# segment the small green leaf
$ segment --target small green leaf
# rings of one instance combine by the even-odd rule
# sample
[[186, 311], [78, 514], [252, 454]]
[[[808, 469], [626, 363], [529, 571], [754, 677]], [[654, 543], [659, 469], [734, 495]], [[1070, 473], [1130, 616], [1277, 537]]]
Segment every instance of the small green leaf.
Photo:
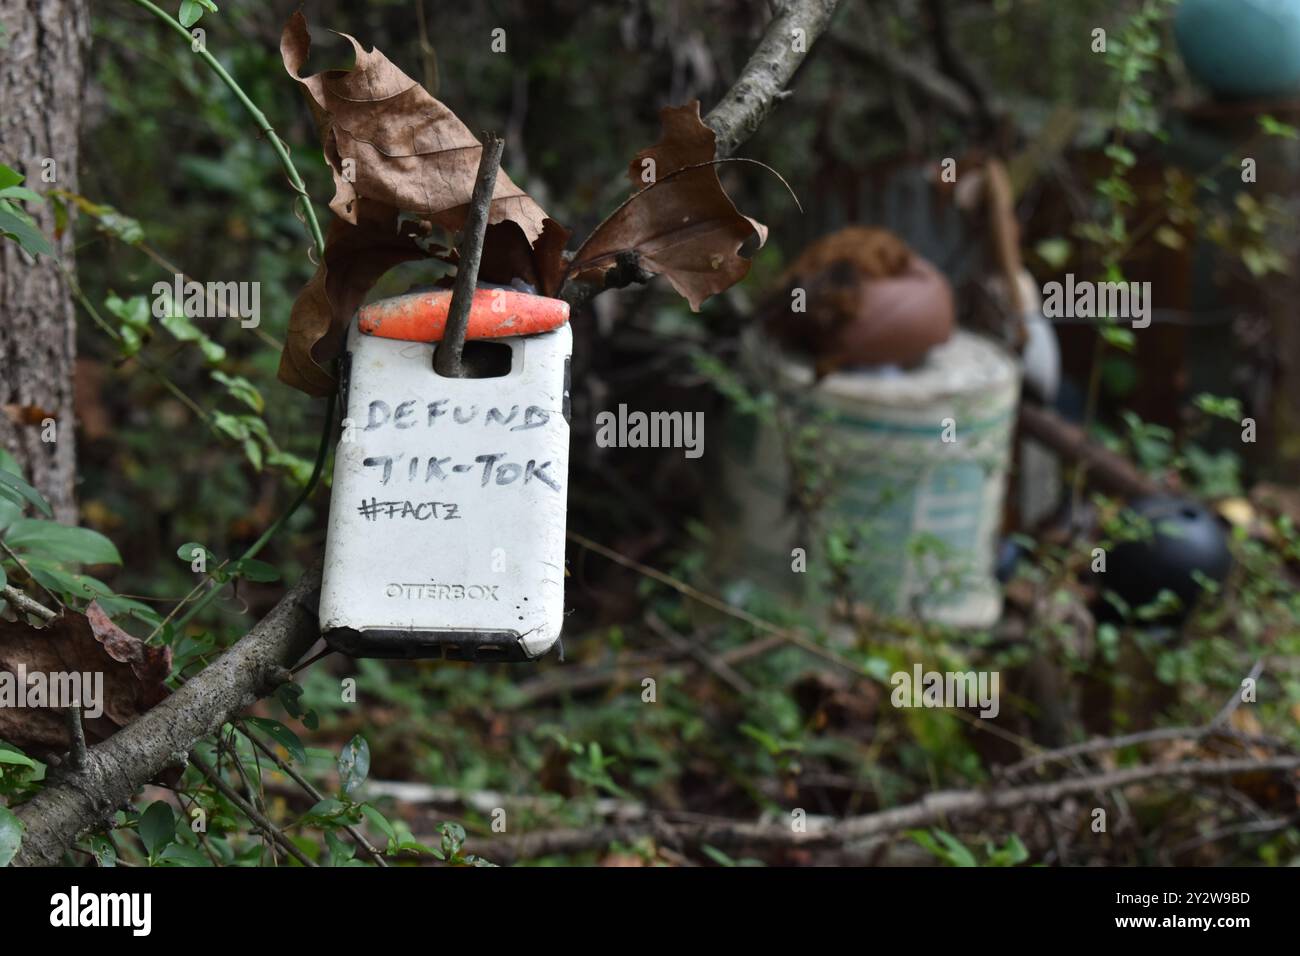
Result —
[[196, 848], [180, 843], [171, 843], [157, 857], [157, 862], [171, 865], [189, 867], [209, 867], [213, 864], [208, 857]]
[[345, 746], [338, 759], [338, 769], [343, 792], [349, 795], [359, 788], [368, 775], [370, 766], [370, 756], [368, 744], [362, 736], [357, 735]]
[[24, 180], [24, 176], [6, 165], [0, 162], [0, 189], [4, 189], [19, 184]]
[[1300, 130], [1294, 126], [1281, 122], [1269, 115], [1263, 115], [1258, 118], [1259, 126], [1269, 135], [1289, 139], [1295, 139], [1300, 138]]
[[214, 380], [223, 385], [231, 396], [246, 405], [260, 415], [264, 410], [264, 400], [260, 392], [252, 383], [242, 376], [230, 375], [219, 370], [213, 370], [211, 376]]
[[6, 744], [0, 744], [0, 764], [30, 768], [34, 769], [37, 765], [33, 759]]
[[330, 853], [331, 862], [335, 865], [341, 865], [353, 859], [355, 855], [355, 847], [350, 843], [341, 839], [333, 831], [325, 831], [325, 841]]
[[21, 820], [8, 808], [0, 807], [0, 867], [7, 867], [17, 853], [21, 843], [25, 828]]
[[199, 542], [190, 541], [181, 545], [176, 552], [178, 557], [183, 561], [191, 565], [200, 554], [203, 556], [205, 564], [217, 565], [217, 557]]
[[1134, 351], [1136, 344], [1136, 338], [1131, 330], [1114, 326], [1107, 325], [1100, 328], [1100, 333], [1105, 342], [1111, 346], [1126, 352]]
[[314, 467], [313, 463], [299, 456], [284, 451], [275, 451], [267, 457], [266, 463], [273, 467], [281, 467], [285, 469], [294, 483], [299, 486], [305, 486], [309, 480]]
[[251, 434], [247, 422], [241, 417], [218, 411], [213, 413], [213, 421], [214, 427], [234, 440], [242, 442], [250, 438]]
[[53, 247], [28, 216], [6, 200], [0, 200], [0, 235], [11, 238], [18, 243], [20, 247], [33, 256], [40, 255], [53, 256]]
[[20, 505], [25, 501], [31, 504], [39, 511], [48, 517], [53, 517], [52, 507], [35, 488], [28, 484], [19, 476], [4, 470], [0, 470], [0, 495], [15, 503]]
[[156, 858], [158, 852], [175, 840], [175, 819], [172, 807], [164, 801], [155, 801], [141, 815], [138, 826], [139, 835], [151, 859]]
[[90, 839], [90, 848], [97, 865], [102, 868], [111, 868], [116, 866], [117, 856], [115, 848], [110, 840], [101, 835], [93, 835]]
[[304, 712], [300, 702], [303, 692], [303, 687], [299, 684], [291, 682], [280, 685], [274, 694], [290, 715], [294, 717], [301, 717]]
[[172, 302], [168, 313], [158, 321], [178, 341], [196, 343], [207, 361], [214, 365], [225, 359], [225, 349], [217, 343], [213, 341], [186, 316], [180, 303]]
[[960, 867], [977, 867], [978, 863], [973, 853], [953, 835], [937, 828], [933, 833], [942, 844], [946, 847], [948, 856], [953, 865]]
[[136, 245], [144, 239], [144, 231], [137, 219], [123, 215], [110, 206], [97, 206], [94, 215], [101, 230], [127, 244]]
[[182, 0], [179, 12], [178, 18], [182, 25], [188, 29], [198, 22], [205, 10], [212, 13], [217, 13], [218, 9], [213, 0]]
[[1130, 149], [1119, 144], [1109, 144], [1104, 151], [1105, 155], [1113, 161], [1126, 168], [1130, 168], [1136, 164], [1136, 157]]
[[227, 354], [225, 348], [205, 335], [197, 341], [199, 347], [206, 360], [211, 364], [218, 364], [224, 360]]
[[360, 808], [362, 813], [370, 823], [383, 833], [387, 839], [391, 841], [396, 839], [396, 830], [383, 814], [374, 807], [368, 804], [362, 804]]
[[5, 533], [4, 542], [17, 552], [58, 562], [84, 565], [107, 564], [122, 564], [122, 558], [114, 545], [106, 536], [90, 529], [60, 524], [50, 521], [23, 518], [15, 521]]
[[39, 194], [25, 187], [17, 186], [12, 186], [0, 189], [0, 199], [8, 199], [18, 201], [22, 201], [43, 202], [43, 197]]
[[129, 358], [139, 353], [144, 343], [144, 339], [137, 330], [127, 325], [121, 325], [118, 330], [120, 338], [119, 347], [122, 357]]
[[292, 758], [299, 763], [305, 763], [307, 758], [305, 750], [301, 741], [294, 732], [281, 723], [272, 719], [256, 717], [244, 718], [248, 724], [262, 731], [287, 750]]
[[251, 438], [245, 440], [242, 445], [246, 456], [256, 471], [261, 471], [263, 464], [263, 454], [262, 449], [256, 440]]
[[104, 301], [105, 308], [112, 314], [132, 329], [142, 331], [148, 328], [151, 316], [151, 310], [148, 300], [143, 295], [137, 295], [125, 300], [114, 294], [110, 294]]
[[101, 601], [112, 598], [113, 592], [104, 583], [88, 575], [67, 571], [60, 563], [29, 556], [25, 562], [29, 571], [39, 584], [53, 592], [82, 599], [95, 599]]
[[1054, 270], [1061, 270], [1070, 259], [1072, 252], [1072, 245], [1068, 239], [1058, 237], [1040, 240], [1034, 247], [1036, 253], [1041, 258]]
[[736, 861], [722, 851], [708, 844], [704, 844], [699, 848], [702, 852], [720, 866], [730, 868], [738, 866]]
[[337, 799], [327, 798], [316, 803], [299, 822], [305, 824], [320, 826], [338, 826], [341, 818], [346, 814], [348, 809], [347, 805]]

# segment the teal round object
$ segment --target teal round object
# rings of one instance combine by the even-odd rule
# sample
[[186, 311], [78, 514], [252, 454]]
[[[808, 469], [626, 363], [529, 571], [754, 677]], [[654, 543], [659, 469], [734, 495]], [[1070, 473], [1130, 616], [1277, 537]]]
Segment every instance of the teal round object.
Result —
[[1191, 74], [1214, 93], [1230, 98], [1259, 98], [1283, 96], [1300, 93], [1300, 0], [1183, 0], [1175, 20], [1175, 33], [1182, 56]]

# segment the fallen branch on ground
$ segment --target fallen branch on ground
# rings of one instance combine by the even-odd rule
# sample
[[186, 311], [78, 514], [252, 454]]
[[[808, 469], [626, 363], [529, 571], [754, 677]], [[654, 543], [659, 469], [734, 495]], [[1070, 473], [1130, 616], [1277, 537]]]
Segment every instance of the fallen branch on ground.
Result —
[[496, 839], [470, 841], [469, 850], [495, 862], [505, 863], [555, 854], [568, 854], [601, 849], [616, 841], [627, 843], [649, 836], [670, 844], [708, 845], [721, 849], [742, 847], [770, 849], [836, 847], [885, 834], [1038, 805], [1054, 804], [1068, 797], [1172, 779], [1229, 777], [1237, 774], [1300, 770], [1300, 755], [1261, 759], [1240, 759], [1143, 766], [1012, 788], [931, 792], [912, 804], [839, 820], [808, 818], [806, 832], [796, 832], [789, 823], [768, 823], [721, 820], [678, 822], [669, 814], [650, 814], [646, 819], [583, 830], [557, 830]]

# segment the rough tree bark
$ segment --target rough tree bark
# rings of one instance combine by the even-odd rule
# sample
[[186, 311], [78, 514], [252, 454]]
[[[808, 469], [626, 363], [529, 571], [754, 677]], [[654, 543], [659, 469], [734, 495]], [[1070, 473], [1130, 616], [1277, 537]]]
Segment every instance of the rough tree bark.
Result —
[[703, 121], [715, 131], [717, 137], [716, 154], [720, 158], [732, 155], [738, 147], [754, 134], [777, 102], [789, 95], [785, 88], [814, 43], [828, 27], [841, 0], [787, 0], [767, 27], [757, 47], [734, 84]]
[[[20, 415], [0, 414], [0, 443], [14, 455], [32, 483], [46, 496], [61, 521], [75, 521], [74, 483], [75, 459], [73, 404], [73, 369], [75, 358], [75, 318], [72, 294], [56, 262], [43, 256], [35, 263], [11, 241], [0, 242], [0, 405], [37, 409], [35, 425], [14, 420]], [[40, 192], [53, 187], [77, 190], [78, 133], [81, 111], [84, 54], [89, 35], [87, 0], [0, 0], [0, 19], [6, 49], [0, 55], [0, 161], [26, 175], [26, 185]], [[46, 237], [53, 236], [53, 213], [48, 203], [28, 206]], [[65, 268], [74, 268], [71, 230], [54, 246]], [[43, 442], [40, 420], [48, 416], [56, 421], [55, 441]], [[41, 179], [46, 160], [53, 160], [53, 183]]]

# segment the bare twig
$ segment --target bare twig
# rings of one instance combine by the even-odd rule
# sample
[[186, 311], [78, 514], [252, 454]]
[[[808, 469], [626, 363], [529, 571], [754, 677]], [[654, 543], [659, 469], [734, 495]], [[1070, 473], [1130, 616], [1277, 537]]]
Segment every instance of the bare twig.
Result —
[[209, 783], [238, 808], [252, 823], [285, 852], [306, 867], [314, 867], [318, 865], [308, 857], [276, 826], [214, 771], [198, 754], [191, 754], [191, 761]]
[[424, 9], [424, 0], [415, 0], [419, 46], [420, 53], [424, 68], [424, 87], [432, 96], [437, 97], [439, 86], [439, 71], [436, 50], [429, 38], [426, 15]]
[[74, 771], [80, 771], [85, 765], [86, 760], [87, 748], [82, 721], [82, 711], [79, 703], [67, 707], [65, 713], [71, 739], [68, 766]]
[[1206, 845], [1233, 836], [1273, 833], [1293, 826], [1300, 822], [1300, 813], [1287, 817], [1266, 819], [1239, 824], [1216, 829], [1198, 837], [1192, 838], [1177, 845], [1168, 851], [1168, 856], [1173, 859]]
[[797, 847], [831, 847], [865, 840], [882, 834], [1039, 805], [1053, 804], [1072, 796], [1178, 778], [1216, 778], [1245, 773], [1300, 770], [1300, 755], [1263, 759], [1241, 759], [1142, 766], [1040, 784], [1001, 789], [931, 792], [912, 804], [839, 820], [808, 818], [806, 831], [798, 832], [787, 823], [769, 823], [722, 820], [675, 822], [669, 814], [652, 814], [645, 820], [583, 830], [546, 831], [509, 838], [473, 841], [469, 849], [496, 861], [504, 862], [557, 853], [573, 853], [606, 847], [611, 841], [631, 842], [646, 836], [670, 836], [674, 841], [718, 847], [763, 847], [774, 849]]
[[986, 85], [960, 53], [957, 48], [952, 33], [947, 0], [926, 0], [926, 10], [929, 15], [931, 38], [940, 67], [944, 72], [968, 94], [974, 105], [976, 117], [983, 126], [991, 126], [993, 122], [993, 113], [989, 105], [989, 95]]
[[743, 609], [736, 607], [697, 589], [678, 579], [625, 556], [570, 529], [567, 533], [568, 538], [583, 547], [621, 565], [659, 582], [693, 600], [774, 636], [813, 655], [821, 658], [857, 676], [861, 676], [861, 669], [834, 652], [815, 643], [799, 632], [778, 626]]
[[832, 33], [828, 38], [836, 48], [855, 59], [864, 60], [897, 78], [928, 102], [961, 119], [972, 119], [976, 108], [967, 93], [950, 79], [936, 72], [919, 60], [907, 57], [901, 52], [870, 37], [852, 38]]
[[[66, 605], [47, 587], [34, 576], [22, 558], [13, 551], [6, 542], [0, 539], [0, 550], [26, 574], [30, 580], [44, 591], [60, 609], [65, 609]], [[31, 612], [39, 615], [40, 611]], [[8, 587], [6, 587], [6, 597], [8, 594]]]
[[1088, 754], [1118, 750], [1153, 743], [1178, 740], [1195, 741], [1218, 736], [1246, 745], [1263, 746], [1272, 749], [1286, 749], [1281, 741], [1238, 733], [1230, 728], [1213, 724], [1202, 727], [1159, 728], [1116, 737], [1095, 739], [1053, 750], [1035, 754], [1016, 763], [999, 769], [997, 774], [1002, 777], [1014, 777], [1028, 770], [1054, 763], [1064, 762]]
[[0, 595], [14, 607], [24, 612], [41, 618], [47, 621], [51, 620], [57, 616], [57, 612], [53, 611], [29, 597], [22, 591], [10, 585], [6, 584], [0, 591]]
[[754, 693], [754, 687], [721, 658], [711, 653], [697, 642], [678, 633], [671, 628], [655, 613], [649, 612], [646, 616], [646, 621], [651, 630], [677, 649], [681, 650], [693, 657], [719, 679], [743, 697]]
[[[644, 667], [676, 662], [688, 654], [684, 651], [674, 651], [667, 654], [639, 655], [635, 657], [624, 657], [613, 663], [599, 666], [567, 667], [554, 670], [522, 682], [517, 689], [520, 696], [519, 709], [528, 708], [551, 699], [569, 694], [593, 691], [627, 680], [633, 672], [644, 672]], [[716, 659], [723, 664], [731, 667], [789, 645], [783, 636], [769, 636], [754, 639], [716, 654]]]
[[462, 237], [458, 249], [457, 272], [443, 338], [436, 348], [434, 363], [437, 373], [446, 377], [464, 377], [462, 355], [479, 269], [489, 212], [505, 141], [490, 133], [484, 133], [482, 152]]
[[769, 24], [759, 44], [731, 88], [703, 120], [717, 135], [716, 156], [728, 157], [755, 133], [776, 102], [784, 96], [786, 86], [816, 40], [827, 28], [840, 0], [788, 0]]
[[[238, 729], [275, 763], [277, 767], [312, 797], [315, 801], [319, 802], [325, 799], [324, 794], [258, 737], [251, 732], [242, 722], [237, 722]], [[363, 851], [380, 867], [387, 867], [388, 863], [384, 858], [382, 853], [369, 842], [359, 828], [351, 824], [346, 824], [345, 829]]]
[[1020, 426], [1024, 433], [1038, 440], [1068, 460], [1078, 462], [1081, 468], [1087, 467], [1090, 479], [1098, 486], [1107, 491], [1129, 497], [1140, 497], [1158, 493], [1162, 490], [1160, 484], [1145, 475], [1129, 460], [1090, 440], [1083, 429], [1066, 421], [1053, 411], [1023, 402], [1020, 408]]
[[[1226, 725], [1229, 719], [1244, 700], [1239, 688], [1232, 694], [1211, 723], [1211, 726], [1219, 726]], [[1259, 658], [1254, 663], [1246, 679], [1257, 681], [1264, 671], [1265, 663], [1264, 658]]]

